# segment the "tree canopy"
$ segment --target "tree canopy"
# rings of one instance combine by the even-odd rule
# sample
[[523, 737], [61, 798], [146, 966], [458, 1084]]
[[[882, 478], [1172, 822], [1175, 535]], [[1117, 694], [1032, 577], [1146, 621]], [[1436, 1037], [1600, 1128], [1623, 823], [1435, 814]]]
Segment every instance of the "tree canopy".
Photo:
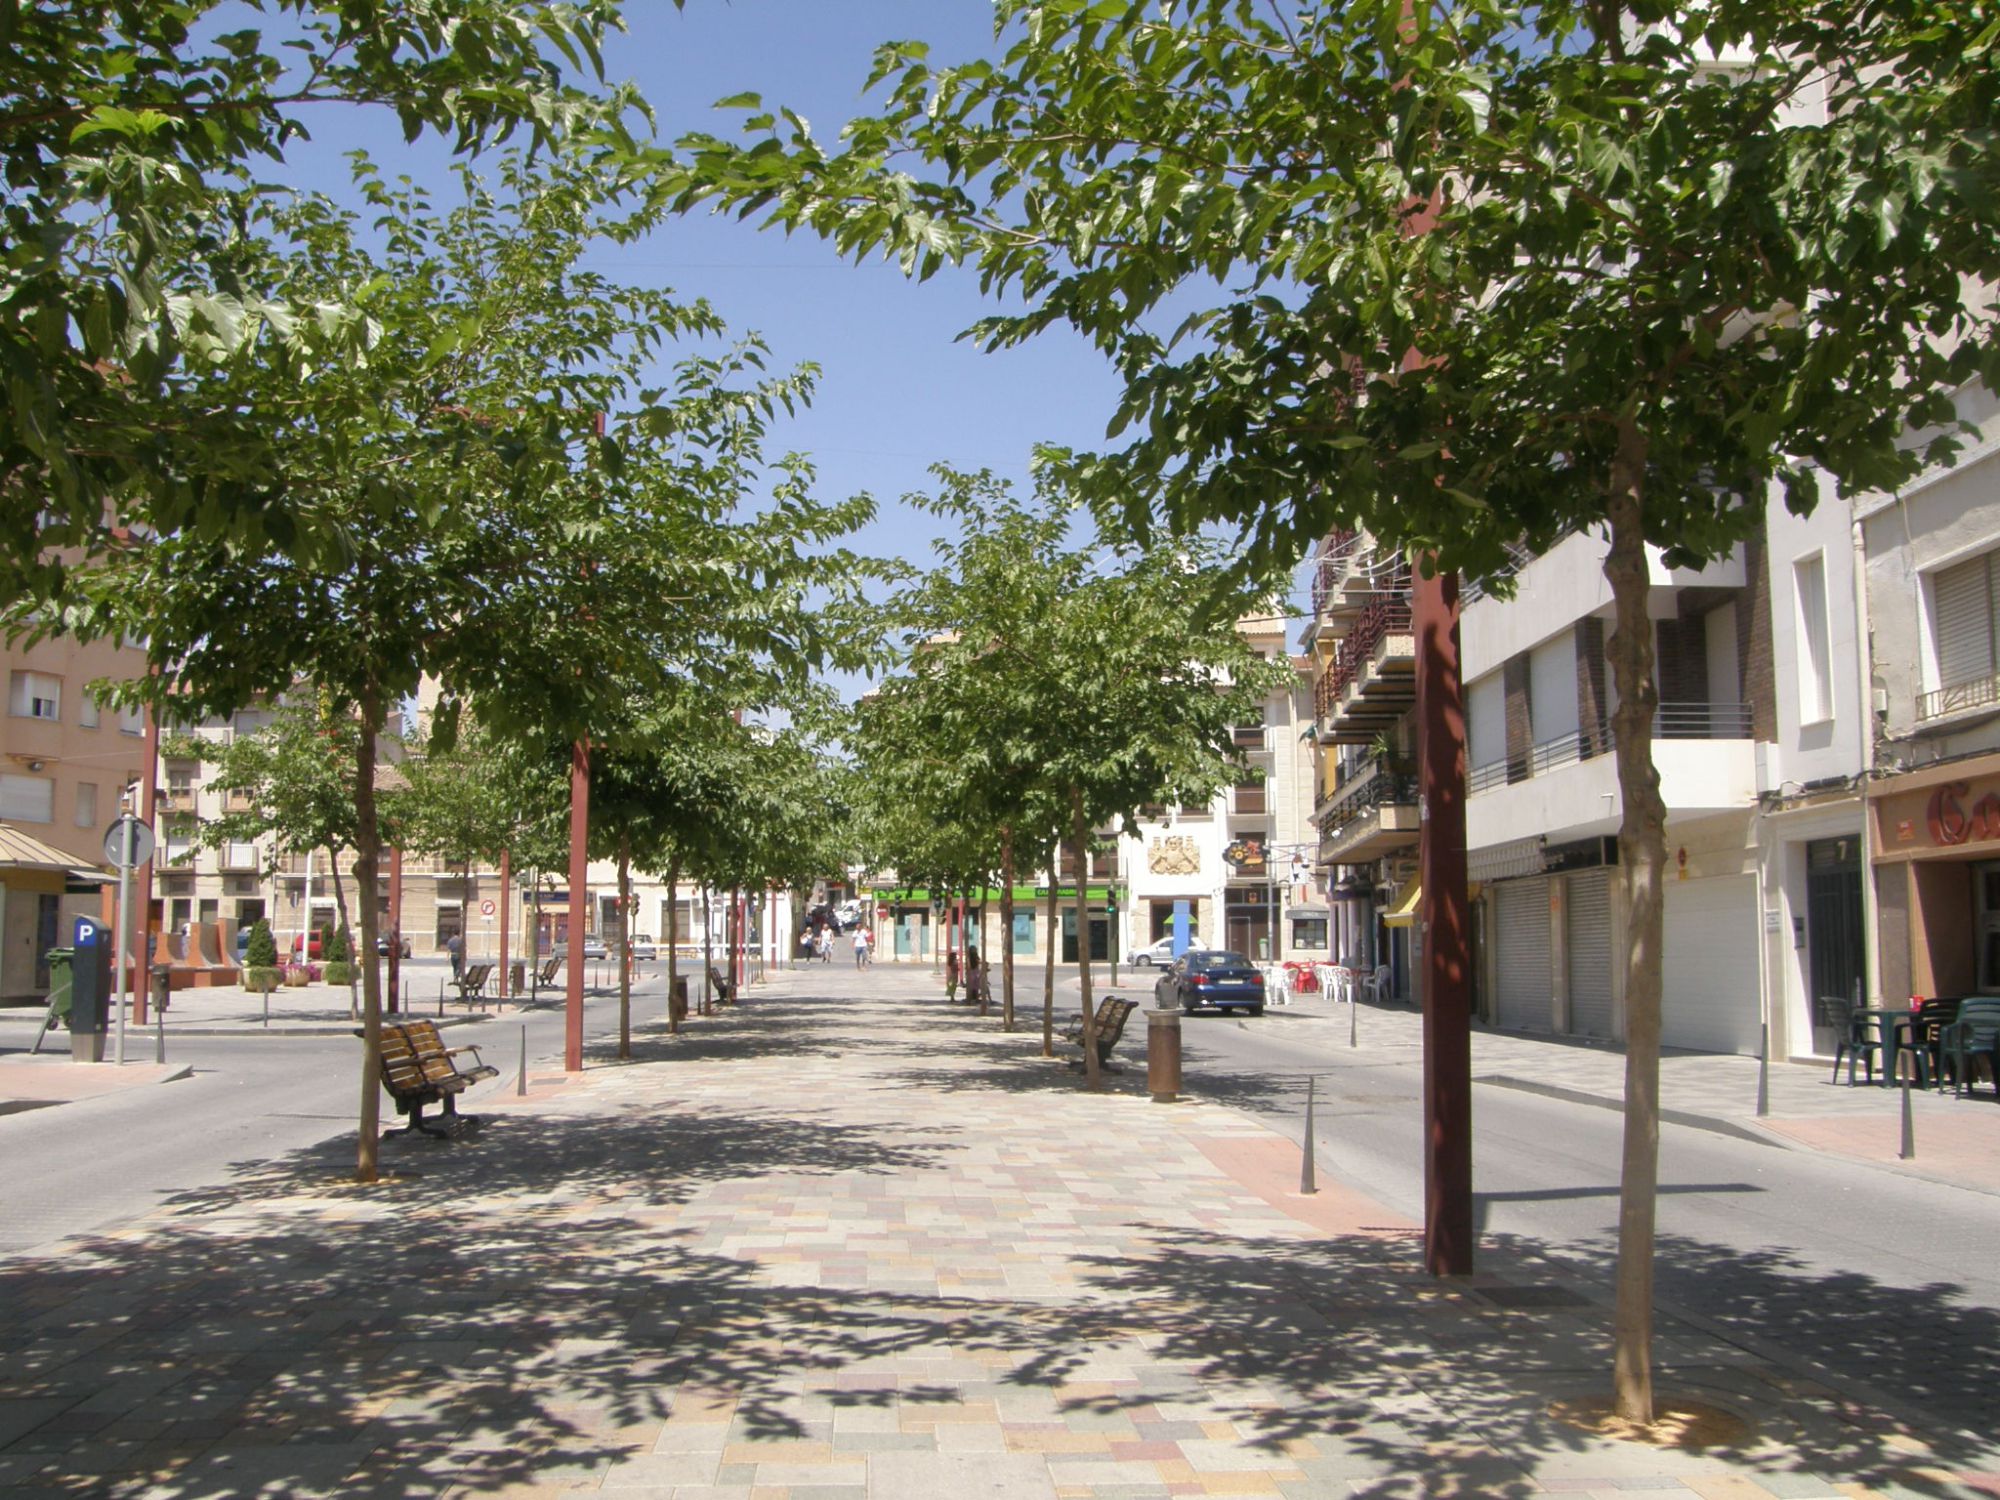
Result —
[[[313, 513], [278, 479], [280, 452], [252, 410], [193, 397], [184, 382], [229, 361], [279, 362], [304, 381], [325, 347], [367, 343], [366, 320], [338, 299], [297, 297], [244, 271], [238, 239], [263, 190], [257, 173], [283, 160], [285, 146], [348, 106], [393, 111], [407, 139], [433, 133], [466, 155], [517, 136], [542, 148], [582, 135], [627, 145], [638, 96], [603, 79], [602, 47], [619, 26], [617, 0], [259, 0], [244, 6], [217, 0], [81, 0], [0, 6], [0, 336], [8, 398], [0, 404], [0, 595], [59, 593], [67, 562], [110, 545], [123, 527], [253, 533], [310, 551], [327, 541]], [[259, 340], [271, 324], [286, 332], [281, 342]]]

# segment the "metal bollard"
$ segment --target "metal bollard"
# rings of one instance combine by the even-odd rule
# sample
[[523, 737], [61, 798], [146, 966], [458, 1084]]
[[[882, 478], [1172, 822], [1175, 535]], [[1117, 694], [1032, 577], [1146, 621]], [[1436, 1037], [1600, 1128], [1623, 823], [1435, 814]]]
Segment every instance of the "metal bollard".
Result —
[[1315, 1145], [1315, 1077], [1308, 1074], [1308, 1095], [1305, 1117], [1300, 1192], [1304, 1195], [1316, 1194]]
[[1358, 985], [1349, 985], [1350, 1028], [1350, 1049], [1358, 1049]]
[[1148, 1012], [1148, 1086], [1153, 1103], [1176, 1103], [1182, 1084], [1181, 1047], [1181, 1016], [1178, 1009], [1156, 1009]]
[[1769, 1024], [1764, 1022], [1761, 1032], [1756, 1114], [1759, 1119], [1769, 1115]]
[[[1915, 1159], [1914, 1125], [1911, 1086], [1912, 1067], [1905, 1065], [1901, 1073], [1901, 1140], [1898, 1158], [1906, 1161]], [[1915, 1058], [1905, 1055], [1904, 1063], [1913, 1063]]]
[[517, 1096], [525, 1096], [527, 1092], [527, 1048], [526, 1027], [523, 1023], [519, 1028], [520, 1036], [519, 1066], [517, 1077]]
[[156, 1031], [156, 1064], [162, 1064], [166, 1063], [166, 1052], [164, 1034], [164, 1015], [156, 1009], [155, 1013]]
[[263, 1021], [263, 1027], [268, 1028], [270, 1017], [269, 1007], [270, 1003], [270, 993], [267, 988], [262, 994]]

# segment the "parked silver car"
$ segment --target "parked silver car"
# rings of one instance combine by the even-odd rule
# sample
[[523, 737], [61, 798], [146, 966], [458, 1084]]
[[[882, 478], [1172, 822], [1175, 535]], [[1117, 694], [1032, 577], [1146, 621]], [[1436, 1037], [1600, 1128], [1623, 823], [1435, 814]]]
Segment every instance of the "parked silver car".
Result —
[[[1142, 949], [1136, 950], [1130, 957], [1131, 966], [1139, 968], [1156, 967], [1164, 968], [1174, 963], [1173, 938], [1168, 936]], [[1205, 946], [1198, 938], [1189, 942], [1188, 952], [1202, 951]]]

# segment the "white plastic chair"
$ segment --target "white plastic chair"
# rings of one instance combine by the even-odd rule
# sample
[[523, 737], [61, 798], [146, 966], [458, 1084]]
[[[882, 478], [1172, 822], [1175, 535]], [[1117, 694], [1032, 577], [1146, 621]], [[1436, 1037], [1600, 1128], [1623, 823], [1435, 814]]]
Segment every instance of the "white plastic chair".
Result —
[[1386, 1004], [1391, 997], [1392, 985], [1391, 970], [1388, 965], [1379, 965], [1367, 982], [1373, 1002], [1378, 1005]]

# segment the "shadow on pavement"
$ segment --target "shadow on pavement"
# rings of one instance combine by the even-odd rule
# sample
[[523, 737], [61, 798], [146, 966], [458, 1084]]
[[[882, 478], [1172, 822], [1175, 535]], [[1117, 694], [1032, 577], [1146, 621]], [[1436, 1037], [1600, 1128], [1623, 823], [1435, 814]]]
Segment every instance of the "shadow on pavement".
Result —
[[[144, 1492], [156, 1500], [340, 1493], [411, 1497], [590, 1482], [616, 1460], [650, 1452], [668, 1415], [718, 1407], [745, 1437], [824, 1439], [824, 1418], [847, 1407], [944, 1407], [1011, 1387], [1049, 1390], [1065, 1418], [1219, 1401], [1250, 1443], [1276, 1456], [1310, 1442], [1300, 1470], [1376, 1500], [1538, 1494], [1538, 1475], [1630, 1475], [1633, 1459], [1546, 1416], [1551, 1398], [1601, 1394], [1609, 1383], [1609, 1309], [1578, 1286], [1579, 1266], [1524, 1240], [1488, 1242], [1500, 1276], [1438, 1282], [1421, 1272], [1408, 1239], [1376, 1233], [1311, 1238], [1234, 1234], [1171, 1212], [1149, 1221], [1095, 1195], [1090, 1163], [1103, 1159], [1101, 1133], [1076, 1143], [1077, 1235], [1103, 1248], [1079, 1258], [1084, 1287], [955, 1294], [884, 1246], [910, 1231], [908, 1190], [927, 1184], [949, 1199], [954, 1165], [984, 1125], [845, 1124], [807, 1098], [697, 1105], [669, 1099], [588, 1114], [505, 1114], [470, 1142], [387, 1142], [384, 1166], [409, 1175], [369, 1190], [342, 1184], [352, 1139], [243, 1167], [223, 1186], [171, 1198], [171, 1216], [0, 1267], [0, 1484], [61, 1494]], [[1712, 1275], [1741, 1290], [1727, 1326], [1804, 1352], [1858, 1339], [1877, 1352], [1881, 1382], [1914, 1403], [1990, 1400], [2000, 1383], [2000, 1313], [1962, 1304], [1949, 1284], [1904, 1291], [1692, 1240], [1661, 1240], [1662, 1275]], [[1741, 1413], [1780, 1445], [1731, 1450], [1737, 1469], [1941, 1496], [1965, 1494], [1943, 1471], [1989, 1467], [1992, 1453], [1973, 1437], [1950, 1438], [1921, 1461], [1888, 1425], [1807, 1384], [1787, 1383], [1705, 1330], [1661, 1319], [1660, 1383]], [[1019, 1057], [1033, 1036], [872, 1037], [858, 1010], [818, 1035], [796, 1033], [800, 1001], [740, 1010], [730, 1034], [647, 1040], [668, 1080], [678, 1057], [758, 1059], [786, 1044], [829, 1054], [878, 1045], [891, 1057], [869, 1086], [1028, 1090], [1030, 1071], [1074, 1087], [1074, 1076]], [[926, 1230], [939, 1269], [983, 1270], [992, 1242]]]

